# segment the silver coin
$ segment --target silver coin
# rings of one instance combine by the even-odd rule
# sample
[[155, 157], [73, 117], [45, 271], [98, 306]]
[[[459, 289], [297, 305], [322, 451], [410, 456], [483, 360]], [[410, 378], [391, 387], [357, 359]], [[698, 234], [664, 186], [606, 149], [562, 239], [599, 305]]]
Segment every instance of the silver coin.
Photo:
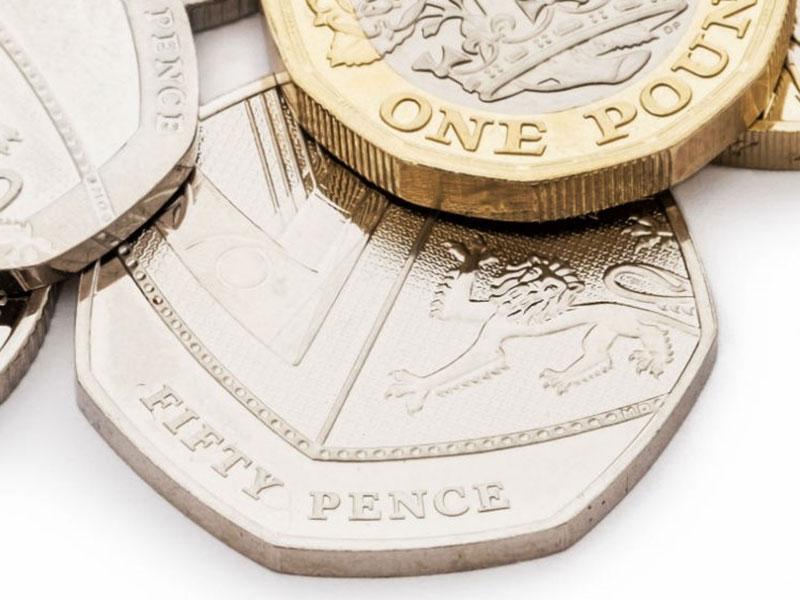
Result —
[[183, 0], [188, 12], [192, 28], [195, 32], [199, 32], [221, 26], [260, 12], [260, 0]]
[[10, 296], [0, 293], [0, 402], [4, 401], [15, 388], [34, 360], [44, 339], [53, 310], [57, 294], [57, 287], [48, 287], [17, 296]]
[[179, 187], [193, 168], [198, 104], [197, 68], [191, 32], [183, 4], [176, 0], [4, 0], [0, 6], [0, 148], [0, 269], [14, 271], [14, 283], [26, 289], [36, 288], [78, 271], [115, 247], [154, 214]]
[[277, 90], [269, 90], [219, 109], [202, 123], [201, 163], [183, 197], [140, 235], [82, 277], [77, 318], [77, 370], [85, 394], [80, 403], [89, 420], [129, 464], [177, 507], [230, 545], [274, 570], [317, 575], [409, 575], [476, 568], [540, 556], [567, 548], [600, 520], [647, 470], [688, 412], [713, 361], [716, 331], [715, 319], [701, 269], [679, 211], [668, 195], [577, 221], [555, 225], [503, 225], [459, 219], [398, 204], [363, 183], [302, 136]]

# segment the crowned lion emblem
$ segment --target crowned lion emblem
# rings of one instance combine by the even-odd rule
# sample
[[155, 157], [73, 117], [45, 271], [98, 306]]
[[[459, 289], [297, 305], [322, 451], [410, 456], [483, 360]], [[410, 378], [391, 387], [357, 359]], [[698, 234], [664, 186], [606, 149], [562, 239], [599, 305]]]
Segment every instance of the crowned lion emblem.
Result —
[[[580, 302], [580, 296], [585, 286], [573, 269], [563, 262], [533, 255], [518, 263], [502, 265], [500, 274], [491, 277], [489, 294], [477, 299], [475, 291], [478, 275], [491, 266], [500, 265], [500, 259], [488, 249], [482, 237], [469, 242], [448, 242], [447, 251], [457, 261], [436, 289], [431, 314], [433, 318], [448, 321], [474, 322], [481, 327], [473, 343], [454, 360], [424, 375], [402, 370], [391, 373], [394, 380], [386, 392], [388, 398], [404, 398], [410, 415], [419, 412], [431, 396], [439, 395], [501, 375], [508, 367], [504, 350], [505, 342], [515, 338], [545, 337], [580, 328], [585, 330], [581, 353], [565, 370], [545, 369], [540, 375], [544, 387], [562, 396], [575, 386], [612, 370], [611, 349], [620, 338], [638, 340], [639, 346], [629, 357], [637, 374], [659, 378], [674, 359], [671, 337], [673, 330], [699, 337], [699, 327], [677, 316], [693, 312], [691, 284], [686, 278], [656, 266], [643, 264], [624, 264], [609, 268], [604, 277], [604, 285], [619, 302]], [[633, 279], [650, 283], [648, 287], [667, 290], [663, 295], [631, 289], [628, 282]]]

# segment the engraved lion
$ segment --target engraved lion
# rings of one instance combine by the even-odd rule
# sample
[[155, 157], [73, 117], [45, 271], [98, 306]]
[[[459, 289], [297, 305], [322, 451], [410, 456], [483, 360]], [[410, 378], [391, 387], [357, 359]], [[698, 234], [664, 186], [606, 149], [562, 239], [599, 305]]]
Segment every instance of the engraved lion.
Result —
[[[608, 372], [612, 367], [611, 349], [619, 338], [636, 339], [641, 346], [629, 355], [637, 373], [658, 378], [674, 359], [671, 336], [673, 330], [699, 337], [699, 327], [659, 312], [627, 303], [605, 302], [579, 303], [578, 297], [585, 287], [573, 270], [564, 263], [533, 255], [521, 263], [504, 265], [500, 275], [492, 278], [488, 298], [475, 298], [477, 276], [483, 269], [500, 262], [481, 238], [469, 243], [449, 242], [446, 249], [458, 262], [438, 286], [430, 315], [441, 320], [481, 323], [481, 329], [472, 345], [451, 362], [426, 375], [418, 375], [402, 369], [391, 374], [395, 382], [386, 391], [387, 398], [404, 398], [410, 415], [419, 412], [432, 394], [439, 395], [497, 376], [508, 368], [503, 344], [514, 338], [543, 337], [580, 328], [586, 329], [582, 344], [582, 354], [563, 370], [547, 368], [540, 374], [544, 387], [562, 395], [572, 387]], [[610, 292], [620, 298], [679, 312], [691, 313], [685, 307], [694, 304], [688, 279], [654, 265], [617, 265], [607, 271], [603, 281]], [[632, 290], [622, 280], [635, 277], [655, 283], [669, 290], [666, 295], [658, 295]]]

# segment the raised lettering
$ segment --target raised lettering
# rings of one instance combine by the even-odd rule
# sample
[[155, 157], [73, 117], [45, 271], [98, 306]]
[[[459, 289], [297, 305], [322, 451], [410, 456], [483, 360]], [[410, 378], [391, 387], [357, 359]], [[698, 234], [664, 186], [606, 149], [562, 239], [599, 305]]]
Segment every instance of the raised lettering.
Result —
[[338, 494], [331, 492], [311, 492], [310, 495], [312, 498], [312, 513], [309, 518], [312, 520], [328, 520], [328, 512], [336, 510], [341, 505], [341, 500]]
[[275, 487], [283, 487], [284, 483], [269, 472], [261, 467], [257, 465], [255, 479], [250, 486], [241, 490], [247, 495], [255, 500], [259, 500], [262, 493], [268, 489]]
[[425, 509], [424, 500], [427, 492], [424, 490], [416, 490], [411, 492], [390, 492], [389, 494], [392, 504], [392, 511], [388, 518], [392, 520], [406, 520], [406, 513], [418, 519], [425, 519]]
[[[546, 144], [542, 143], [543, 135], [547, 130], [544, 124], [538, 121], [505, 120], [498, 123], [506, 129], [506, 139], [504, 147], [494, 152], [499, 155], [513, 155], [542, 156], [547, 148]], [[527, 146], [527, 144], [536, 144], [536, 146]]]
[[212, 466], [212, 469], [226, 479], [233, 468], [240, 464], [246, 469], [252, 464], [252, 460], [250, 459], [234, 446], [228, 445], [223, 448], [223, 452], [227, 455], [224, 461], [218, 464]]
[[18, 197], [22, 190], [23, 186], [23, 180], [15, 171], [7, 170], [0, 170], [0, 190], [4, 189], [2, 183], [5, 183], [5, 191], [0, 191], [0, 210], [4, 210]]
[[140, 401], [152, 414], [157, 406], [165, 409], [174, 406], [180, 406], [183, 404], [182, 400], [178, 398], [175, 392], [165, 385], [160, 391], [147, 398], [140, 399]]
[[622, 101], [585, 114], [584, 118], [594, 120], [600, 130], [601, 136], [599, 140], [596, 140], [596, 145], [601, 146], [622, 139], [627, 138], [631, 133], [622, 129], [634, 120], [639, 112], [633, 104]]
[[712, 0], [712, 4], [717, 6], [724, 2], [724, 5], [710, 13], [706, 18], [703, 24], [702, 29], [707, 30], [714, 25], [735, 30], [739, 39], [744, 37], [751, 23], [751, 18], [743, 19], [737, 22], [730, 22], [732, 18], [739, 13], [756, 5], [758, 0]]
[[[652, 82], [645, 87], [641, 94], [640, 100], [643, 107], [650, 114], [660, 117], [666, 117], [675, 114], [687, 106], [692, 98], [692, 90], [687, 84], [679, 79], [671, 77], [665, 77]], [[655, 93], [659, 90], [667, 90], [667, 92], [660, 94], [661, 98], [657, 98]]]
[[[468, 512], [469, 506], [465, 501], [466, 495], [463, 487], [452, 487], [441, 490], [434, 498], [434, 507], [439, 514], [449, 517], [455, 517], [460, 516]], [[459, 502], [450, 500], [454, 495], [462, 501]]]
[[[423, 97], [411, 94], [399, 94], [387, 98], [381, 106], [380, 115], [384, 123], [397, 130], [404, 132], [415, 132], [424, 128], [431, 120], [433, 113], [430, 103]], [[409, 110], [413, 111], [413, 115], [402, 114]]]
[[454, 109], [445, 107], [440, 110], [442, 118], [438, 131], [435, 134], [426, 136], [428, 140], [446, 145], [450, 145], [452, 141], [449, 136], [450, 131], [455, 133], [457, 139], [465, 150], [472, 152], [476, 151], [480, 144], [485, 129], [487, 125], [494, 123], [494, 121], [490, 119], [482, 117], [470, 117], [468, 120], [473, 126], [472, 130], [459, 112]]
[[186, 408], [183, 413], [174, 418], [170, 421], [163, 422], [163, 425], [171, 434], [176, 435], [181, 428], [193, 421], [199, 419], [199, 416], [192, 409]]
[[381, 512], [375, 506], [379, 498], [378, 493], [362, 493], [351, 493], [350, 496], [352, 503], [352, 511], [349, 520], [354, 521], [377, 521], [381, 519]]
[[510, 502], [504, 493], [504, 488], [502, 484], [498, 482], [474, 485], [473, 487], [478, 494], [479, 501], [480, 505], [477, 511], [481, 513], [510, 509]]
[[207, 424], [203, 424], [199, 431], [185, 439], [181, 440], [184, 446], [193, 452], [201, 448], [206, 449], [216, 445], [220, 445], [224, 440], [222, 436]]
[[[707, 42], [704, 34], [699, 34], [694, 40], [686, 53], [675, 64], [672, 68], [673, 71], [684, 70], [703, 78], [711, 78], [720, 74], [727, 66], [729, 62], [729, 56], [726, 50], [723, 48], [711, 45]], [[698, 61], [695, 55], [698, 49], [703, 49], [715, 57], [713, 64]]]

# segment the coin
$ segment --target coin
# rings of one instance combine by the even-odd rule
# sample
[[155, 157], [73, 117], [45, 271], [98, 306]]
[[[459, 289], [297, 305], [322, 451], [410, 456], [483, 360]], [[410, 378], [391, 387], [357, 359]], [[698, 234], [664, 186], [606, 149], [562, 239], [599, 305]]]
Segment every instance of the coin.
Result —
[[49, 287], [18, 296], [9, 296], [0, 292], [0, 402], [4, 401], [17, 385], [34, 360], [44, 339], [53, 310], [57, 294], [57, 288]]
[[765, 107], [787, 47], [793, 1], [654, 0], [650, 1], [570, 0], [527, 1], [311, 0], [304, 2], [262, 2], [294, 86], [287, 89], [289, 99], [303, 126], [343, 161], [377, 185], [413, 203], [467, 215], [506, 220], [550, 220], [587, 213], [659, 192], [689, 176], [731, 144]]
[[563, 225], [507, 225], [471, 221], [395, 203], [356, 177], [302, 136], [274, 88], [223, 108], [203, 121], [199, 171], [181, 199], [140, 235], [82, 276], [76, 329], [77, 371], [84, 391], [80, 405], [90, 421], [131, 466], [176, 506], [230, 545], [273, 570], [320, 575], [403, 575], [475, 568], [543, 555], [568, 547], [600, 520], [645, 472], [689, 410], [713, 359], [715, 320], [701, 269], [679, 212], [668, 194]]
[[771, 101], [762, 117], [729, 148], [718, 158], [717, 163], [735, 167], [788, 170], [800, 169], [800, 25], [796, 24], [782, 73]]
[[183, 0], [188, 12], [192, 28], [195, 32], [199, 32], [224, 25], [257, 13], [260, 9], [259, 0]]
[[113, 248], [153, 215], [179, 187], [193, 167], [198, 103], [196, 62], [191, 33], [183, 4], [178, 0], [58, 0], [37, 3], [33, 8], [29, 0], [4, 0], [0, 6], [0, 101], [3, 107], [0, 113], [0, 269], [14, 272], [3, 287], [36, 288], [78, 271]]

